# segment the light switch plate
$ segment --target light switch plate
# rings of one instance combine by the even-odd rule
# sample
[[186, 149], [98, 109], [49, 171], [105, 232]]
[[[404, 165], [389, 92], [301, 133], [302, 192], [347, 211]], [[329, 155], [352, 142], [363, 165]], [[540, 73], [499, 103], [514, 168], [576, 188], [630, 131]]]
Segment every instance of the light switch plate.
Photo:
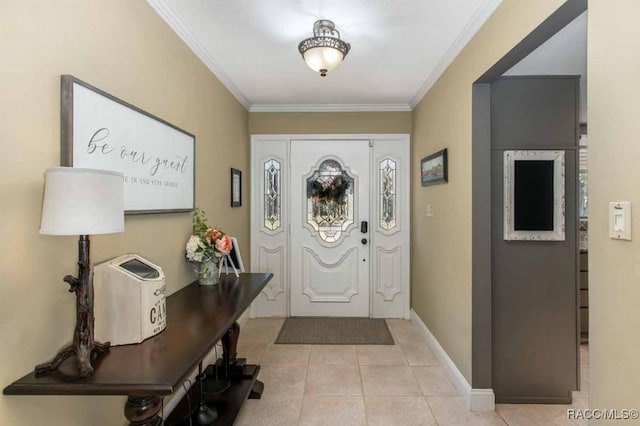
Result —
[[426, 206], [426, 216], [429, 217], [435, 217], [435, 207], [434, 203], [427, 203]]
[[631, 240], [631, 203], [626, 201], [621, 201], [617, 202], [609, 202], [609, 232], [610, 238], [620, 240]]

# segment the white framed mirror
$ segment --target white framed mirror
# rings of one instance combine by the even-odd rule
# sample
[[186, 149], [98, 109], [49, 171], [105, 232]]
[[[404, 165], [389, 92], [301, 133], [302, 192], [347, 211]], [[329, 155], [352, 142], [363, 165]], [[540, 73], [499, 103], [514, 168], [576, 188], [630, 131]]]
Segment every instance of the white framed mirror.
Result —
[[506, 150], [504, 154], [504, 240], [522, 240], [565, 241], [565, 151], [539, 150]]

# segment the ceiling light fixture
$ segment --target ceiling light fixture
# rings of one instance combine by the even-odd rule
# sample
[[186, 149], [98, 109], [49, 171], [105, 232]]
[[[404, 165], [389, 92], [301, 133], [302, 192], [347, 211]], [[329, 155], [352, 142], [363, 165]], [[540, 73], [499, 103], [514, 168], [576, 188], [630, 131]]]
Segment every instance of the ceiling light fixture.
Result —
[[299, 44], [298, 49], [308, 66], [315, 71], [320, 73], [321, 77], [325, 77], [328, 72], [338, 67], [351, 48], [350, 44], [340, 39], [340, 35], [339, 31], [335, 29], [335, 23], [329, 20], [319, 20], [314, 23], [313, 31], [314, 37], [305, 39]]

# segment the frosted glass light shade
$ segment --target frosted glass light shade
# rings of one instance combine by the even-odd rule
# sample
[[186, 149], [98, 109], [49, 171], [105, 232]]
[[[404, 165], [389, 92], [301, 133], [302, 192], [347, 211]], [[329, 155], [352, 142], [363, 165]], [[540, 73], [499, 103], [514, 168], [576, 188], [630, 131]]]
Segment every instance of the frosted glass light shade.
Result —
[[48, 168], [45, 174], [45, 188], [42, 212], [40, 233], [48, 235], [91, 235], [124, 232], [124, 211], [123, 174], [111, 171], [65, 167]]
[[344, 58], [344, 54], [337, 49], [332, 47], [315, 47], [304, 52], [303, 57], [307, 65], [313, 70], [317, 72], [321, 70], [326, 70], [325, 73], [333, 70], [340, 65]]
[[298, 50], [309, 67], [313, 70], [320, 73], [322, 77], [326, 76], [328, 72], [336, 68], [342, 62], [344, 58], [349, 52], [351, 48], [350, 44], [340, 39], [340, 33], [335, 27], [335, 25], [331, 20], [317, 20], [314, 24], [313, 30], [314, 36], [301, 41], [298, 46]]

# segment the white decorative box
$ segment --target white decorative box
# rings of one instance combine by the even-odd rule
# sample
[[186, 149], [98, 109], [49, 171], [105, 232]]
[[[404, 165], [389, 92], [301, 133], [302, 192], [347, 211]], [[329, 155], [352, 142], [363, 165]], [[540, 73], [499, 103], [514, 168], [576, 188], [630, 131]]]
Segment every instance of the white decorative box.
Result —
[[112, 345], [121, 345], [138, 343], [161, 332], [166, 326], [166, 316], [165, 275], [160, 267], [135, 254], [127, 254], [94, 266], [94, 289], [95, 339], [102, 342], [110, 341]]

